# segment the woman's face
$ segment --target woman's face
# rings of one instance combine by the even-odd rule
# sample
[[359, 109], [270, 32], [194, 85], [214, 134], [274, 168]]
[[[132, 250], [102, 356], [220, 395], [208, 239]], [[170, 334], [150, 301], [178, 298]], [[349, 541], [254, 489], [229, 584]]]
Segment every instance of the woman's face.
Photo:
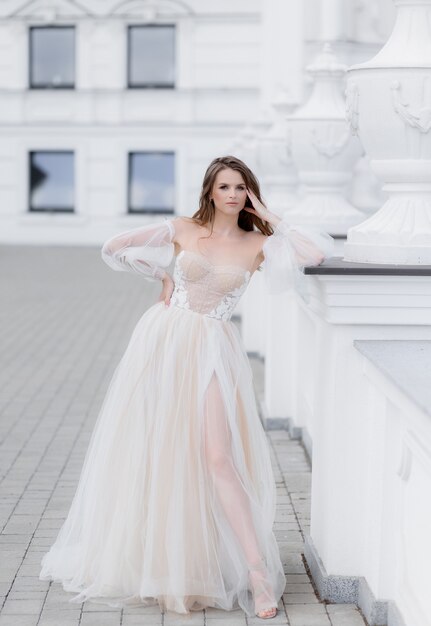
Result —
[[230, 215], [239, 213], [244, 207], [247, 199], [246, 185], [244, 180], [239, 172], [235, 170], [227, 168], [218, 172], [215, 179], [210, 197], [214, 200], [215, 209]]

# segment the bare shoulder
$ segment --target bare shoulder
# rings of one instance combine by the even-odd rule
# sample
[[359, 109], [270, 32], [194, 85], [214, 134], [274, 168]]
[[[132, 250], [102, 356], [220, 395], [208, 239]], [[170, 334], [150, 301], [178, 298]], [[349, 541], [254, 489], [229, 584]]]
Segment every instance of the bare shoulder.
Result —
[[262, 233], [262, 232], [258, 230], [254, 230], [252, 231], [248, 231], [248, 234], [250, 237], [255, 239], [256, 243], [260, 243], [263, 244], [263, 243], [267, 238], [267, 236]]
[[252, 274], [257, 269], [264, 260], [264, 256], [262, 250], [264, 243], [267, 238], [267, 236], [262, 233], [258, 230], [251, 230], [253, 231], [248, 231], [245, 237], [248, 244], [249, 248], [253, 255], [254, 260], [251, 268]]

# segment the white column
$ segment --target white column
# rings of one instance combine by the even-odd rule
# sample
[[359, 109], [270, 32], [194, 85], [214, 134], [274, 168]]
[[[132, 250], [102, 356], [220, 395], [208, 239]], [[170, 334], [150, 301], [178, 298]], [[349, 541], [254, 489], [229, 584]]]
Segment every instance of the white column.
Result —
[[321, 0], [320, 5], [321, 9], [320, 18], [321, 23], [320, 32], [320, 39], [323, 41], [336, 41], [345, 38], [345, 28], [346, 22], [345, 17], [346, 5], [349, 5], [343, 0]]
[[[296, 415], [294, 402], [296, 397], [295, 388], [297, 381], [295, 373], [295, 366], [297, 354], [296, 329], [296, 308], [293, 294], [278, 294], [272, 296], [268, 296], [265, 305], [265, 317], [264, 321], [265, 337], [265, 391], [264, 395], [265, 405], [265, 417], [275, 419], [291, 418]], [[300, 425], [296, 421], [294, 425]]]
[[256, 354], [260, 357], [265, 357], [265, 335], [264, 330], [266, 317], [265, 314], [265, 306], [262, 306], [263, 278], [262, 272], [255, 271], [250, 284], [240, 302], [242, 304], [241, 313], [241, 333], [244, 344], [248, 352]]
[[303, 18], [304, 4], [302, 0], [269, 0], [261, 3], [262, 13], [262, 56], [261, 73], [262, 95], [262, 108], [269, 109], [273, 101], [278, 98], [281, 93], [287, 92], [292, 102], [300, 102], [302, 98], [303, 82], [304, 18]]
[[[252, 122], [247, 124], [237, 138], [232, 152], [242, 158], [255, 170], [260, 180], [264, 197], [270, 207], [281, 216], [296, 200], [297, 179], [288, 146], [285, 116], [302, 99], [303, 77], [303, 51], [304, 45], [303, 14], [304, 7], [302, 0], [270, 0], [261, 3], [262, 17], [261, 96], [261, 112], [268, 117], [266, 130], [260, 125]], [[271, 339], [266, 336], [259, 306], [263, 293], [262, 281], [256, 277], [256, 285], [249, 297], [245, 297], [242, 312], [243, 339], [247, 350], [262, 354], [268, 351], [271, 356], [274, 352]], [[275, 367], [269, 366], [272, 373], [283, 365], [278, 362]], [[272, 388], [276, 386], [278, 378], [268, 384]], [[269, 355], [267, 364], [272, 359]], [[275, 341], [281, 342], [279, 337]]]
[[288, 147], [286, 122], [285, 117], [302, 100], [303, 80], [302, 70], [304, 41], [303, 22], [303, 3], [299, 0], [270, 0], [262, 4], [262, 56], [261, 75], [262, 93], [261, 98], [262, 110], [266, 111], [272, 123], [266, 132], [257, 137], [257, 148], [258, 170], [261, 177], [266, 200], [275, 212], [283, 213], [296, 202], [297, 175]]

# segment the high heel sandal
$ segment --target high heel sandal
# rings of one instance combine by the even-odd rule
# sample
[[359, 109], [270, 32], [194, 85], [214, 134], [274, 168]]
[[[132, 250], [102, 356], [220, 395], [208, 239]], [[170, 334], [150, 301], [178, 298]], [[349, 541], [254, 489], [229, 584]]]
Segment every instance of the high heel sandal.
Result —
[[[249, 569], [249, 578], [255, 605], [255, 612], [256, 616], [262, 619], [269, 619], [274, 618], [277, 614], [277, 602], [276, 602], [270, 585], [268, 581], [268, 576], [265, 562], [263, 558], [261, 560], [253, 564]], [[266, 615], [262, 615], [262, 613], [269, 613]]]

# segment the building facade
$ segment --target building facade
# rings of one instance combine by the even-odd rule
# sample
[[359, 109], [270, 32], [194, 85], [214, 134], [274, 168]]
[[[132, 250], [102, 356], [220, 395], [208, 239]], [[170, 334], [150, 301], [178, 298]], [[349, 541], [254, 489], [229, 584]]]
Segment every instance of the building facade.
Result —
[[381, 45], [391, 27], [394, 11], [390, 0], [381, 0], [378, 6], [369, 2], [251, 0], [209, 2], [205, 0], [3, 0], [0, 7], [0, 238], [1, 242], [97, 244], [112, 233], [167, 215], [191, 214], [197, 209], [200, 186], [206, 166], [214, 156], [233, 152], [247, 160], [262, 177], [264, 192], [270, 195], [272, 164], [263, 151], [256, 160], [259, 136], [275, 122], [274, 101], [281, 99], [290, 111], [300, 104], [309, 89], [303, 69], [325, 40], [331, 40], [337, 54], [348, 64], [366, 58]]

